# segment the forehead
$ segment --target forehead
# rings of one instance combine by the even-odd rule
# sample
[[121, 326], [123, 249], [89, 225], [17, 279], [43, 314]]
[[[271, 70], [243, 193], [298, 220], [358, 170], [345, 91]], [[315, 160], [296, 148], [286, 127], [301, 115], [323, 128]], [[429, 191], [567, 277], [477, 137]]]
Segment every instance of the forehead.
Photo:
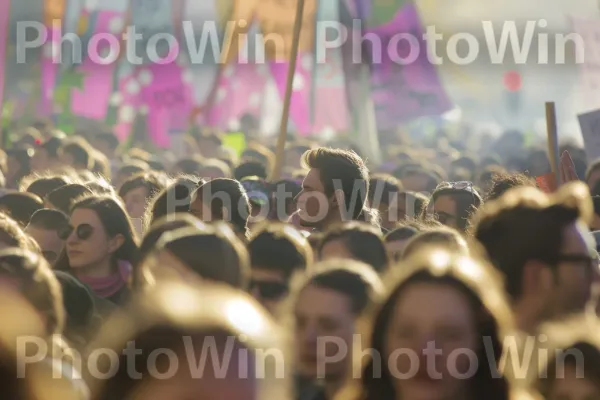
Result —
[[303, 182], [303, 187], [305, 188], [309, 188], [314, 190], [323, 191], [324, 187], [321, 181], [319, 169], [312, 168], [307, 174]]
[[92, 210], [88, 209], [78, 208], [72, 212], [70, 220], [73, 225], [78, 224], [86, 223], [95, 226], [101, 226], [102, 224], [96, 212]]
[[345, 295], [334, 290], [313, 285], [309, 285], [301, 290], [297, 299], [296, 306], [296, 314], [334, 317], [346, 315], [351, 313], [351, 306], [350, 299]]

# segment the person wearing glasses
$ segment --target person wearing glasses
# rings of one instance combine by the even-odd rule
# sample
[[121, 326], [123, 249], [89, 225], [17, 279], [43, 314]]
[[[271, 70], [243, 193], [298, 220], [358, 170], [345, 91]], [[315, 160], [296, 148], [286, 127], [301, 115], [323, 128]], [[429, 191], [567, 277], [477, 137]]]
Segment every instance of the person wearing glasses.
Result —
[[[474, 237], [483, 247], [489, 258], [504, 278], [507, 292], [511, 299], [518, 329], [525, 335], [537, 337], [540, 325], [546, 321], [561, 319], [584, 310], [591, 297], [591, 285], [598, 275], [598, 263], [593, 254], [595, 247], [587, 225], [591, 220], [593, 211], [588, 189], [582, 182], [574, 182], [563, 185], [556, 194], [548, 195], [535, 188], [519, 188], [508, 192], [501, 199], [485, 204], [474, 220]], [[522, 342], [520, 350], [526, 351], [526, 342]], [[530, 373], [535, 372], [535, 368], [529, 368]], [[534, 354], [533, 361], [538, 358]]]
[[118, 305], [122, 305], [129, 293], [129, 284], [132, 273], [131, 269], [138, 255], [138, 246], [132, 225], [123, 206], [115, 198], [108, 196], [90, 196], [76, 202], [73, 206], [70, 215], [69, 233], [65, 234], [66, 242], [65, 248], [55, 265], [55, 269], [71, 273], [91, 288], [96, 295]]
[[434, 219], [447, 226], [457, 230], [462, 233], [467, 232], [469, 218], [483, 203], [481, 196], [473, 187], [471, 182], [464, 181], [462, 182], [443, 182], [439, 184], [432, 194], [428, 207], [428, 212], [433, 214]]
[[277, 223], [265, 223], [252, 237], [247, 247], [250, 255], [251, 267], [250, 293], [272, 314], [277, 317], [281, 306], [290, 293], [290, 285], [294, 276], [300, 273], [304, 273], [309, 270], [313, 260], [313, 254], [310, 245], [304, 235], [291, 226]]

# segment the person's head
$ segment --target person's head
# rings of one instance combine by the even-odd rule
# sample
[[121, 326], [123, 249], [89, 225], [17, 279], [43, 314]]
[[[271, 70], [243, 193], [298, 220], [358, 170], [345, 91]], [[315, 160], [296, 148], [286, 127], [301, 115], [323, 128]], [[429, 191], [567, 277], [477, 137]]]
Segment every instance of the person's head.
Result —
[[35, 251], [36, 249], [31, 246], [30, 237], [26, 234], [18, 223], [4, 213], [0, 213], [0, 250], [12, 247], [16, 247]]
[[172, 215], [164, 216], [153, 223], [153, 224], [145, 233], [141, 242], [139, 250], [138, 265], [142, 263], [149, 256], [156, 246], [163, 234], [186, 227], [196, 227], [201, 230], [205, 225], [200, 221], [187, 212], [182, 212]]
[[339, 149], [334, 149], [322, 147], [306, 152], [303, 157], [303, 165], [310, 169], [302, 184], [303, 190], [298, 196], [298, 207], [300, 211], [300, 217], [303, 225], [324, 229], [329, 225], [336, 222], [354, 220], [358, 219], [362, 213], [367, 201], [369, 186], [369, 171], [363, 160], [355, 152]]
[[474, 158], [467, 156], [463, 156], [453, 161], [450, 164], [450, 176], [457, 175], [461, 175], [468, 174], [464, 179], [473, 181], [475, 177], [475, 173], [477, 166], [477, 164]]
[[199, 177], [201, 177], [201, 171], [203, 166], [203, 162], [201, 158], [197, 157], [195, 158], [186, 158], [180, 160], [174, 165], [172, 173], [175, 175], [189, 175]]
[[593, 190], [600, 181], [600, 159], [597, 159], [589, 165], [586, 171], [585, 176], [585, 181], [590, 189]]
[[434, 218], [443, 224], [464, 233], [468, 229], [469, 219], [474, 212], [483, 204], [483, 200], [477, 191], [475, 190], [470, 182], [443, 182], [433, 191], [428, 207], [428, 212], [432, 213]]
[[414, 236], [407, 242], [401, 255], [402, 260], [412, 256], [426, 247], [434, 245], [438, 247], [446, 250], [454, 254], [469, 255], [469, 250], [468, 245], [463, 236], [455, 230], [445, 227], [431, 229], [421, 232]]
[[486, 167], [478, 174], [476, 186], [480, 189], [481, 193], [485, 193], [484, 197], [487, 201], [487, 193], [490, 191], [494, 184], [495, 177], [503, 174], [507, 174], [506, 169], [498, 165], [491, 165]]
[[104, 154], [109, 160], [113, 160], [119, 145], [119, 141], [116, 135], [110, 131], [106, 130], [92, 136], [91, 141], [93, 147]]
[[535, 181], [522, 173], [500, 173], [493, 175], [490, 189], [485, 193], [485, 201], [497, 200], [508, 191], [514, 188], [521, 187], [536, 187]]
[[31, 149], [12, 149], [6, 151], [7, 159], [7, 169], [5, 176], [7, 182], [7, 186], [13, 188], [17, 188], [22, 178], [23, 178], [31, 173], [30, 161], [34, 151]]
[[202, 166], [199, 172], [200, 175], [203, 179], [208, 180], [219, 178], [227, 178], [231, 177], [231, 169], [228, 164], [221, 160], [217, 159], [209, 159], [203, 161]]
[[277, 313], [279, 307], [289, 294], [292, 277], [298, 273], [306, 272], [311, 266], [313, 257], [312, 250], [307, 240], [301, 233], [291, 226], [286, 224], [267, 224], [252, 235], [247, 247], [250, 257], [251, 271], [250, 292], [263, 306], [273, 314]]
[[498, 200], [486, 204], [479, 212], [474, 223], [473, 236], [485, 249], [489, 258], [504, 276], [508, 293], [514, 302], [517, 313], [528, 314], [527, 321], [519, 321], [523, 329], [533, 330], [542, 321], [563, 316], [568, 313], [582, 310], [590, 296], [591, 279], [596, 275], [597, 263], [590, 254], [594, 247], [589, 240], [587, 226], [593, 211], [590, 197], [586, 186], [579, 182], [563, 185], [555, 195], [547, 195], [537, 189], [528, 187], [512, 190]]
[[590, 224], [590, 230], [592, 231], [596, 231], [600, 230], [600, 195], [594, 195], [592, 198], [593, 203], [594, 213], [592, 221]]
[[399, 180], [390, 175], [381, 174], [377, 175], [373, 175], [370, 180], [369, 191], [369, 205], [379, 211], [381, 220], [381, 226], [386, 229], [391, 230], [397, 225], [398, 221], [397, 214], [395, 211], [398, 207], [393, 207], [394, 200], [398, 197], [402, 190], [402, 185]]
[[[379, 356], [367, 361], [363, 372], [359, 398], [367, 400], [386, 399], [449, 399], [460, 398], [468, 393], [470, 398], [509, 400], [509, 386], [507, 380], [501, 376], [495, 376], [503, 351], [503, 339], [512, 327], [512, 316], [504, 295], [501, 281], [492, 269], [473, 259], [432, 248], [403, 264], [403, 268], [384, 280], [390, 282], [388, 294], [375, 311], [369, 329], [371, 336], [369, 347]], [[433, 359], [426, 354], [437, 354]], [[412, 371], [407, 377], [407, 371]]]
[[138, 160], [131, 160], [119, 167], [116, 173], [112, 180], [115, 187], [119, 187], [127, 180], [133, 176], [140, 174], [149, 170], [150, 168], [148, 164], [144, 161]]
[[388, 220], [393, 221], [397, 224], [406, 223], [406, 221], [412, 221], [421, 219], [426, 210], [427, 205], [429, 200], [427, 196], [421, 193], [402, 191], [394, 195], [393, 195], [387, 211], [387, 216]]
[[91, 172], [98, 175], [110, 180], [111, 176], [111, 165], [109, 159], [101, 152], [92, 148], [91, 153], [92, 160], [92, 164]]
[[350, 222], [335, 226], [324, 234], [318, 247], [317, 256], [320, 260], [325, 260], [333, 258], [341, 258], [352, 259], [366, 263], [379, 273], [384, 272], [389, 266], [389, 257], [381, 236], [381, 232], [374, 227], [365, 223], [355, 222]]
[[52, 191], [68, 184], [72, 182], [68, 177], [64, 176], [58, 176], [38, 177], [32, 176], [31, 182], [24, 186], [22, 186], [20, 191], [25, 192], [31, 193], [43, 199]]
[[272, 184], [272, 189], [273, 203], [272, 203], [270, 219], [287, 222], [291, 215], [297, 211], [296, 200], [297, 197], [302, 190], [301, 180], [299, 181], [288, 179], [281, 180]]
[[164, 233], [160, 238], [154, 251], [141, 266], [139, 282], [144, 287], [151, 287], [161, 280], [168, 279], [175, 279], [190, 282], [205, 280], [225, 284], [245, 291], [248, 286], [250, 271], [249, 258], [247, 250], [228, 225], [223, 223], [212, 225], [205, 224], [199, 229], [200, 223], [190, 228], [183, 228]]
[[390, 232], [385, 236], [384, 241], [385, 246], [391, 261], [398, 261], [400, 258], [406, 246], [410, 239], [420, 232], [415, 228], [410, 226], [401, 226]]
[[93, 192], [88, 186], [77, 183], [72, 183], [60, 187], [52, 191], [46, 196], [45, 200], [47, 208], [52, 208], [60, 211], [66, 214], [69, 214], [73, 202], [78, 198], [85, 195], [91, 195]]
[[39, 255], [23, 249], [13, 248], [0, 251], [0, 281], [4, 285], [17, 289], [23, 296], [35, 309], [40, 315], [45, 324], [47, 337], [62, 333], [65, 320], [62, 294], [60, 285], [47, 262]]
[[165, 174], [154, 172], [145, 172], [131, 177], [122, 184], [119, 189], [119, 195], [125, 204], [127, 212], [131, 218], [143, 218], [147, 206], [150, 200], [157, 194], [165, 189], [168, 184], [168, 178]]
[[[361, 320], [374, 299], [383, 292], [383, 285], [379, 277], [371, 267], [358, 261], [346, 260], [332, 260], [315, 265], [315, 272], [300, 286], [294, 304], [295, 338], [297, 372], [302, 376], [311, 380], [322, 379], [333, 381], [343, 380], [349, 370], [352, 360], [353, 337], [358, 332]], [[339, 358], [335, 356], [340, 349], [332, 339], [322, 344], [328, 338], [335, 338], [337, 342], [342, 341], [346, 346], [347, 351], [344, 357]], [[326, 361], [335, 358], [336, 362]]]
[[90, 170], [94, 164], [93, 160], [92, 149], [84, 139], [76, 138], [65, 142], [59, 150], [59, 155], [62, 165], [70, 166], [78, 170]]
[[302, 167], [302, 158], [303, 154], [310, 150], [312, 146], [299, 144], [300, 145], [293, 145], [288, 147], [285, 151], [285, 166], [295, 169], [298, 169]]
[[146, 211], [145, 220], [145, 226], [149, 227], [156, 221], [161, 218], [168, 215], [172, 215], [176, 213], [189, 212], [193, 194], [204, 181], [191, 177], [183, 177], [178, 179], [165, 189], [159, 193], [152, 199], [150, 204]]
[[574, 318], [544, 325], [541, 330], [550, 340], [548, 351], [550, 357], [538, 367], [537, 381], [532, 384], [544, 398], [549, 400], [572, 399], [593, 399], [600, 398], [600, 343], [597, 332], [600, 327], [596, 319], [588, 319], [582, 316], [578, 316]]
[[42, 143], [41, 143], [34, 148], [34, 153], [31, 162], [31, 167], [34, 172], [44, 172], [55, 168], [60, 165], [59, 156], [59, 150], [63, 143], [63, 137], [59, 136], [52, 136]]
[[275, 156], [273, 152], [267, 147], [255, 142], [249, 144], [247, 148], [243, 152], [241, 156], [241, 164], [247, 161], [254, 161], [262, 164], [267, 171], [271, 171], [275, 161]]
[[73, 205], [69, 214], [69, 230], [66, 234], [66, 245], [54, 268], [58, 270], [71, 272], [79, 276], [87, 276], [112, 275], [118, 270], [120, 262], [126, 262], [133, 265], [137, 257], [138, 248], [134, 231], [130, 221], [124, 208], [115, 198], [108, 196], [89, 196], [79, 200]]
[[220, 154], [222, 146], [222, 139], [220, 135], [215, 133], [207, 133], [201, 135], [198, 139], [198, 144], [200, 148], [201, 155], [206, 158], [218, 158]]
[[33, 194], [25, 192], [10, 192], [0, 197], [0, 210], [8, 215], [23, 226], [26, 226], [29, 222], [33, 214], [44, 207], [43, 201], [37, 196]]
[[233, 176], [236, 180], [240, 181], [247, 177], [253, 177], [255, 176], [262, 179], [267, 179], [268, 175], [268, 172], [264, 164], [257, 161], [247, 161], [242, 163], [235, 168], [233, 172]]
[[65, 239], [64, 235], [68, 232], [69, 224], [69, 217], [61, 211], [49, 209], [40, 209], [34, 213], [25, 229], [25, 233], [29, 235], [36, 241], [40, 248], [45, 259], [52, 265], [56, 262], [59, 256], [64, 249]]
[[193, 198], [189, 209], [192, 214], [201, 220], [209, 223], [217, 221], [224, 221], [230, 223], [238, 235], [243, 237], [247, 235], [247, 226], [250, 215], [250, 205], [248, 197], [243, 187], [238, 181], [230, 179], [215, 179], [201, 185], [193, 194]]
[[431, 170], [417, 165], [404, 168], [400, 171], [396, 170], [393, 175], [402, 181], [403, 186], [406, 190], [419, 193], [420, 192], [424, 192], [431, 193], [437, 186], [441, 182], [441, 178]]
[[[121, 313], [116, 313], [99, 332], [98, 339], [90, 345], [90, 349], [106, 349], [120, 358], [113, 365], [110, 357], [99, 357], [98, 371], [113, 371], [110, 380], [97, 375], [88, 377], [93, 400], [127, 399], [132, 400], [186, 400], [198, 398], [232, 400], [274, 399], [289, 400], [290, 381], [280, 372], [288, 366], [284, 352], [283, 333], [257, 302], [245, 293], [226, 287], [208, 284], [197, 286], [168, 282], [140, 295]], [[228, 359], [216, 368], [203, 364], [215, 355], [219, 361], [224, 354]], [[136, 357], [128, 357], [130, 344], [135, 342]]]

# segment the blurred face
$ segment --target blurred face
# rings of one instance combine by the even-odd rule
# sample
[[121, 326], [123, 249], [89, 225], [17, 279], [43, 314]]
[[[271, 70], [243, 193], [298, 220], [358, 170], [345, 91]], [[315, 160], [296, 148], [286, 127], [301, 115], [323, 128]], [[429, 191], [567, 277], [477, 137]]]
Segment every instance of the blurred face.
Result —
[[577, 377], [577, 371], [574, 366], [567, 364], [564, 369], [564, 378], [560, 379], [555, 379], [552, 384], [549, 391], [548, 400], [595, 400], [600, 399], [600, 388], [595, 385], [591, 380], [581, 378], [581, 376]]
[[568, 313], [582, 311], [591, 296], [591, 287], [592, 281], [598, 276], [598, 264], [590, 258], [591, 243], [588, 242], [588, 235], [586, 231], [586, 227], [579, 223], [575, 223], [565, 228], [563, 235], [563, 245], [561, 251], [561, 256], [570, 257], [580, 257], [582, 261], [563, 261], [558, 264], [557, 271], [556, 285], [551, 300], [553, 304], [552, 308], [557, 316]]
[[128, 213], [131, 218], [142, 218], [145, 212], [147, 201], [148, 192], [146, 188], [142, 186], [134, 189], [127, 192], [123, 198]]
[[53, 265], [62, 251], [65, 243], [59, 236], [57, 230], [49, 230], [34, 226], [28, 225], [24, 231], [31, 236], [37, 243], [40, 247], [44, 256], [49, 263]]
[[110, 262], [110, 257], [120, 246], [119, 241], [122, 245], [122, 238], [110, 238], [107, 233], [96, 212], [88, 209], [75, 209], [71, 215], [70, 224], [73, 230], [67, 239], [66, 244], [67, 254], [71, 268], [75, 270], [80, 269], [86, 271]]
[[[385, 333], [384, 353], [389, 366], [390, 374], [395, 377], [394, 384], [397, 397], [405, 399], [445, 399], [454, 398], [461, 393], [465, 393], [464, 385], [466, 381], [450, 375], [447, 362], [450, 354], [455, 350], [476, 352], [479, 345], [479, 340], [474, 321], [474, 316], [465, 296], [450, 286], [431, 283], [413, 283], [400, 296], [390, 317], [388, 329]], [[451, 366], [453, 371], [464, 373], [472, 368], [466, 354], [460, 354]], [[425, 350], [430, 342], [430, 351]], [[414, 355], [409, 358], [407, 351]]]
[[302, 225], [308, 227], [317, 227], [322, 226], [324, 221], [329, 213], [334, 212], [331, 202], [326, 198], [324, 186], [321, 182], [319, 170], [313, 168], [308, 173], [302, 184], [302, 190], [298, 196], [297, 200], [297, 204]]
[[[253, 376], [253, 370], [248, 367], [253, 365], [256, 361], [252, 353], [238, 344], [231, 348], [231, 357], [223, 359], [219, 357], [220, 360], [229, 360], [228, 364], [222, 361], [223, 374], [216, 363], [217, 372], [208, 364], [202, 369], [202, 355], [185, 353], [178, 356], [179, 363], [174, 376], [169, 379], [155, 379], [143, 384], [138, 392], [128, 398], [134, 400], [190, 400], [194, 399], [211, 400], [233, 399], [238, 400], [258, 400], [258, 382]], [[205, 343], [198, 343], [193, 345], [199, 354]], [[224, 354], [228, 352], [228, 347], [224, 349], [218, 349], [218, 354]], [[162, 373], [167, 370], [167, 366], [162, 369], [156, 369]], [[185, 360], [192, 359], [189, 366]], [[198, 362], [201, 368], [198, 371]], [[172, 367], [178, 364], [172, 363]]]
[[434, 215], [435, 219], [441, 223], [447, 226], [458, 230], [459, 217], [458, 214], [457, 204], [453, 197], [449, 195], [442, 195], [437, 197], [436, 201], [433, 204], [433, 208], [429, 209]]
[[409, 239], [393, 241], [390, 242], [386, 241], [385, 244], [386, 250], [387, 250], [391, 260], [399, 260], [406, 245], [410, 239], [409, 237]]
[[[295, 340], [297, 348], [297, 361], [298, 373], [307, 378], [338, 378], [346, 374], [351, 357], [352, 339], [355, 329], [355, 317], [351, 309], [351, 302], [346, 296], [336, 291], [311, 285], [302, 290], [298, 298], [294, 312], [295, 316]], [[346, 344], [348, 350], [343, 358], [337, 362], [328, 361], [328, 357], [335, 357], [341, 351], [336, 343], [326, 337], [333, 337]], [[318, 377], [317, 373], [324, 370], [325, 376]]]
[[31, 166], [34, 171], [40, 172], [50, 168], [51, 167], [48, 154], [46, 150], [42, 148], [36, 149], [31, 161]]
[[258, 266], [252, 266], [250, 292], [271, 314], [276, 316], [281, 308], [282, 304], [289, 294], [289, 285], [284, 274], [277, 271], [262, 269]]
[[321, 261], [338, 258], [350, 259], [354, 259], [354, 257], [344, 241], [345, 240], [339, 239], [328, 241], [321, 249], [319, 256]]

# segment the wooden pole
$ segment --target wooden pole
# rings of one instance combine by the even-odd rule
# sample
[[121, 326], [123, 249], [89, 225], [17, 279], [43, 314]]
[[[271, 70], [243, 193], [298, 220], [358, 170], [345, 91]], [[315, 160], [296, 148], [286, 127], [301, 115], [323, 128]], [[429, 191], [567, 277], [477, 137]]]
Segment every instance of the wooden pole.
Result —
[[10, 20], [9, 17], [11, 0], [0, 0], [0, 144], [4, 144], [2, 128], [2, 115], [4, 95], [5, 79], [5, 75], [6, 71], [5, 67], [6, 63], [6, 59], [7, 45], [9, 41], [8, 34]]
[[271, 179], [275, 181], [280, 178], [282, 171], [285, 146], [287, 135], [288, 122], [293, 88], [293, 84], [295, 73], [299, 46], [303, 15], [304, 11], [305, 0], [297, 0], [297, 6], [293, 34], [291, 54], [287, 77], [287, 82], [279, 133], [277, 144], [275, 164]]
[[561, 184], [560, 180], [559, 163], [557, 127], [556, 111], [554, 102], [546, 102], [545, 105], [547, 132], [547, 136], [548, 154], [552, 172], [555, 178], [557, 187]]

